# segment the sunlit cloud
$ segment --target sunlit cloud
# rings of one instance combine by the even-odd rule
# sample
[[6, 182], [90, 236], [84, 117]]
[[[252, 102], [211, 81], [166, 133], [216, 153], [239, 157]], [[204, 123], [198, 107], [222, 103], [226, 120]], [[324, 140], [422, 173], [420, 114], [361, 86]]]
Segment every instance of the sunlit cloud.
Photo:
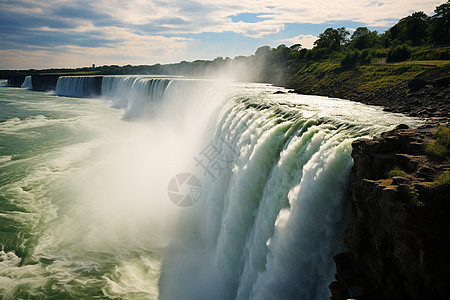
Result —
[[304, 35], [302, 34], [289, 39], [282, 40], [281, 42], [287, 42], [293, 45], [296, 44], [301, 44], [303, 49], [304, 48], [310, 49], [313, 48], [314, 43], [318, 38], [317, 36], [309, 35]]

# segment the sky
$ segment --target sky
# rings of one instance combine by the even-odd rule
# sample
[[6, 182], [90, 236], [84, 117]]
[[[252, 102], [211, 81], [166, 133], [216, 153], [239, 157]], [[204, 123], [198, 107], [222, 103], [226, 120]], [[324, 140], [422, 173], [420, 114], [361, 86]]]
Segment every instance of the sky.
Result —
[[402, 18], [420, 10], [432, 16], [434, 8], [445, 1], [421, 0], [266, 0], [60, 0], [0, 0], [0, 69], [15, 69], [74, 68], [95, 65], [146, 65], [171, 63], [201, 59], [209, 60], [218, 57], [231, 57], [254, 54], [258, 47], [265, 46], [276, 47], [281, 44], [292, 45], [298, 43], [310, 49], [317, 36], [327, 28], [345, 27], [351, 31], [363, 26], [382, 33]]

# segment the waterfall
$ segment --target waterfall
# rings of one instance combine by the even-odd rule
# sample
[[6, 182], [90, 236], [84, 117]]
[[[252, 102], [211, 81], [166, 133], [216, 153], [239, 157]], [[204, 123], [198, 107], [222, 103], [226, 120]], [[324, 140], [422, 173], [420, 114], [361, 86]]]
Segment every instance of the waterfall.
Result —
[[[195, 207], [197, 211], [195, 217], [190, 216], [180, 222], [182, 228], [187, 223], [192, 225], [190, 229], [178, 230], [183, 234], [175, 237], [169, 249], [174, 252], [165, 261], [160, 283], [161, 299], [325, 299], [329, 294], [327, 287], [332, 280], [334, 272], [333, 255], [343, 249], [341, 234], [349, 218], [349, 201], [345, 201], [348, 174], [352, 164], [350, 153], [353, 133], [346, 124], [331, 125], [324, 121], [305, 117], [299, 110], [280, 107], [275, 103], [250, 99], [237, 99], [222, 109], [212, 144], [221, 149], [219, 162], [207, 162], [205, 156], [202, 170], [207, 188], [202, 202]], [[193, 219], [197, 220], [192, 227]]]
[[21, 84], [21, 88], [28, 89], [30, 90], [33, 89], [32, 84], [32, 76], [26, 76], [22, 85]]
[[55, 93], [60, 96], [83, 97], [87, 97], [99, 95], [101, 92], [101, 87], [102, 77], [96, 76], [63, 76], [58, 78], [56, 89]]
[[[335, 271], [332, 257], [344, 249], [342, 233], [351, 216], [347, 191], [348, 176], [352, 165], [351, 142], [358, 137], [375, 135], [399, 123], [416, 124], [412, 120], [400, 115], [387, 113], [380, 109], [344, 100], [293, 94], [275, 94], [281, 89], [266, 85], [217, 82], [176, 78], [132, 76], [104, 76], [97, 91], [92, 77], [59, 77], [56, 91], [58, 95], [96, 95], [122, 111], [124, 119], [140, 122], [148, 126], [152, 133], [140, 136], [152, 146], [139, 151], [135, 148], [137, 162], [146, 161], [151, 169], [137, 174], [151, 174], [146, 178], [127, 178], [131, 181], [142, 181], [151, 186], [152, 199], [177, 203], [178, 199], [190, 200], [181, 207], [171, 206], [178, 212], [167, 217], [161, 213], [162, 226], [170, 222], [170, 243], [165, 247], [159, 280], [159, 299], [325, 299], [329, 297], [328, 285], [333, 279]], [[117, 161], [111, 153], [110, 163], [101, 165], [109, 166]], [[128, 157], [127, 153], [120, 152], [121, 157]], [[117, 147], [112, 147], [111, 152], [118, 151]], [[120, 190], [120, 184], [114, 187]]]
[[112, 107], [119, 108], [127, 108], [131, 90], [135, 81], [139, 78], [131, 76], [122, 77], [124, 76], [105, 76], [102, 81], [102, 85], [101, 89], [102, 91], [102, 97], [111, 101], [112, 101]]

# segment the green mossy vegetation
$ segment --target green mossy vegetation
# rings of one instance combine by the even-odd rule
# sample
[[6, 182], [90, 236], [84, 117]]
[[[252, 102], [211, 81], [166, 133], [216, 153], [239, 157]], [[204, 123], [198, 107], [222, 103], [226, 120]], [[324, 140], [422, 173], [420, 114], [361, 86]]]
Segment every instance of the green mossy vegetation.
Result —
[[434, 182], [433, 182], [431, 187], [434, 189], [449, 189], [450, 187], [450, 171], [445, 171], [444, 173], [438, 176]]
[[425, 147], [425, 153], [430, 157], [436, 160], [442, 161], [448, 159], [450, 154], [450, 128], [441, 126], [436, 130], [435, 135], [436, 139], [432, 142], [428, 143]]
[[388, 178], [399, 177], [408, 177], [408, 174], [404, 171], [400, 169], [400, 168], [396, 166], [388, 173]]

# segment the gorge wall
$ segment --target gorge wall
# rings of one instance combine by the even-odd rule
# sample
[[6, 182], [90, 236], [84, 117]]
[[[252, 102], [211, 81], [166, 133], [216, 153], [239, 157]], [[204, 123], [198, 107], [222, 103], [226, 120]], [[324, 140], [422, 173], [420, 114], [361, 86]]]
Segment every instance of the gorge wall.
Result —
[[[439, 184], [435, 178], [449, 177], [450, 164], [448, 158], [440, 159], [429, 158], [425, 153], [425, 145], [435, 139], [435, 127], [430, 125], [417, 129], [410, 129], [405, 125], [401, 125], [373, 140], [365, 139], [358, 140], [353, 143], [353, 153], [354, 165], [351, 172], [350, 186], [355, 219], [343, 234], [349, 252], [337, 254], [334, 259], [337, 267], [336, 281], [331, 284], [332, 298], [336, 300], [352, 298], [359, 299], [448, 299], [449, 295], [450, 269], [450, 189], [448, 182]], [[390, 179], [389, 174], [394, 169], [398, 170], [394, 174]]]

